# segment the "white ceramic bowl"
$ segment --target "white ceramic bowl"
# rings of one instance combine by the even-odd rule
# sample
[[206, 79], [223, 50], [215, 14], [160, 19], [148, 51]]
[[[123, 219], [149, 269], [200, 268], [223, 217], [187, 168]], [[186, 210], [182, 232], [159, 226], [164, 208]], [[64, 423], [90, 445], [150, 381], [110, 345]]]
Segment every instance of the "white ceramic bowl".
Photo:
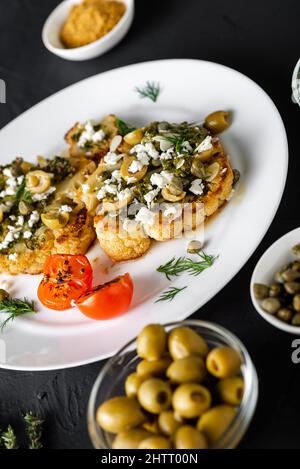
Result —
[[42, 39], [45, 46], [49, 51], [67, 60], [78, 61], [86, 60], [94, 58], [103, 54], [115, 46], [126, 34], [131, 26], [134, 15], [134, 0], [122, 0], [126, 6], [126, 11], [121, 19], [111, 31], [102, 38], [87, 45], [71, 49], [65, 48], [60, 39], [60, 32], [64, 22], [66, 20], [71, 7], [76, 4], [81, 3], [81, 0], [65, 0], [58, 5], [48, 17], [44, 25], [42, 33]]
[[265, 312], [260, 305], [259, 301], [255, 297], [253, 291], [253, 284], [258, 283], [266, 284], [268, 285], [274, 281], [274, 274], [282, 267], [295, 259], [295, 255], [291, 252], [292, 247], [300, 242], [300, 227], [291, 231], [279, 239], [273, 244], [268, 249], [259, 260], [253, 272], [250, 285], [250, 292], [252, 301], [254, 306], [260, 315], [267, 321], [274, 326], [282, 330], [295, 335], [300, 335], [300, 327], [294, 326], [284, 322], [272, 315]]

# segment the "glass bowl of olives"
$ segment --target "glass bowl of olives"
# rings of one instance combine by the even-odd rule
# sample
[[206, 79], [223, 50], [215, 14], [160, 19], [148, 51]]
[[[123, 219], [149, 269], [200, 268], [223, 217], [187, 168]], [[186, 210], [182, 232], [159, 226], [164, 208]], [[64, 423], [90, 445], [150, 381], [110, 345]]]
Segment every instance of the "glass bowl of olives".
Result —
[[254, 413], [258, 396], [258, 383], [256, 371], [247, 350], [237, 337], [221, 326], [201, 320], [187, 320], [163, 325], [157, 324], [150, 324], [144, 328], [136, 338], [130, 342], [105, 364], [93, 386], [88, 407], [88, 429], [92, 441], [96, 449], [178, 449], [235, 448], [248, 428]]
[[253, 272], [250, 287], [250, 291], [253, 304], [260, 315], [267, 321], [274, 326], [280, 329], [293, 334], [300, 335], [300, 231], [300, 227], [283, 236], [272, 245], [269, 248], [263, 255], [257, 264]]

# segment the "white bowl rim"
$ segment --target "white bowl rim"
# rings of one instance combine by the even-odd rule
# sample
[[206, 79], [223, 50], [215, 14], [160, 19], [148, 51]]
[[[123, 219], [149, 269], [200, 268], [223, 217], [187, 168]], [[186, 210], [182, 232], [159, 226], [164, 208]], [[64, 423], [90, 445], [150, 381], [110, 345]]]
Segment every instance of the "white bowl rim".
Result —
[[274, 316], [264, 311], [257, 300], [254, 295], [253, 288], [254, 283], [257, 283], [254, 278], [257, 276], [257, 272], [259, 268], [264, 261], [264, 257], [268, 255], [271, 251], [275, 250], [276, 247], [283, 238], [290, 236], [298, 231], [300, 235], [300, 226], [288, 232], [279, 238], [273, 243], [269, 247], [262, 255], [256, 265], [253, 271], [250, 282], [250, 294], [253, 305], [259, 314], [268, 322], [275, 327], [291, 334], [300, 335], [300, 326], [295, 326], [288, 324]]
[[[63, 0], [54, 8], [48, 16], [44, 23], [42, 30], [42, 40], [46, 48], [50, 51], [54, 53], [60, 54], [64, 53], [70, 55], [68, 56], [77, 55], [76, 52], [88, 52], [93, 49], [100, 45], [104, 45], [111, 40], [114, 35], [118, 33], [119, 29], [130, 19], [130, 15], [134, 7], [134, 0], [119, 0], [126, 4], [126, 9], [124, 14], [118, 22], [113, 28], [113, 29], [106, 34], [102, 37], [88, 44], [74, 48], [56, 47], [52, 44], [48, 37], [48, 30], [50, 25], [53, 20], [54, 16], [66, 3], [70, 2], [70, 0]], [[76, 4], [76, 0], [74, 0], [74, 4]], [[80, 1], [77, 2], [79, 4]]]

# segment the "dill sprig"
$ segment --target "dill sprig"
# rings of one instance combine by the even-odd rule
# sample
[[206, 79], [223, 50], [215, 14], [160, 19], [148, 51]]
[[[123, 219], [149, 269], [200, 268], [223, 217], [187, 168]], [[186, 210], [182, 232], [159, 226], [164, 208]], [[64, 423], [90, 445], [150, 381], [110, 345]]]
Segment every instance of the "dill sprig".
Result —
[[185, 136], [179, 134], [177, 135], [173, 134], [175, 135], [167, 135], [163, 136], [163, 138], [171, 143], [175, 147], [175, 151], [179, 153], [182, 153], [183, 151], [187, 152], [183, 147], [184, 142], [186, 142], [186, 140]]
[[29, 313], [36, 313], [35, 308], [34, 301], [31, 301], [25, 298], [24, 299], [12, 298], [7, 298], [9, 299], [0, 300], [0, 313], [9, 313], [9, 315], [1, 325], [1, 333], [9, 321], [13, 321], [17, 317]]
[[127, 123], [123, 120], [117, 117], [116, 118], [116, 123], [118, 130], [119, 134], [122, 136], [124, 136], [129, 133], [136, 129], [133, 127], [129, 124]]
[[205, 254], [204, 250], [196, 254], [202, 259], [199, 261], [194, 261], [193, 259], [185, 257], [173, 258], [165, 264], [158, 267], [157, 271], [165, 274], [168, 280], [171, 280], [171, 276], [179, 276], [181, 273], [186, 272], [191, 275], [197, 276], [206, 269], [212, 266], [216, 258], [215, 256]]
[[135, 91], [139, 94], [140, 98], [147, 98], [154, 102], [156, 102], [161, 91], [161, 88], [159, 82], [149, 81], [147, 81], [145, 86], [141, 87], [137, 87], [136, 86]]
[[173, 287], [171, 287], [167, 290], [163, 292], [155, 302], [155, 303], [163, 301], [172, 301], [177, 294], [183, 290], [187, 288], [187, 286], [185, 286], [181, 288]]
[[29, 449], [41, 449], [43, 448], [42, 439], [42, 429], [44, 421], [43, 419], [36, 415], [31, 412], [28, 412], [24, 417], [24, 419], [26, 423], [27, 428], [26, 429], [29, 440]]
[[18, 449], [19, 447], [15, 433], [11, 425], [9, 425], [6, 431], [2, 433], [0, 439], [5, 449]]

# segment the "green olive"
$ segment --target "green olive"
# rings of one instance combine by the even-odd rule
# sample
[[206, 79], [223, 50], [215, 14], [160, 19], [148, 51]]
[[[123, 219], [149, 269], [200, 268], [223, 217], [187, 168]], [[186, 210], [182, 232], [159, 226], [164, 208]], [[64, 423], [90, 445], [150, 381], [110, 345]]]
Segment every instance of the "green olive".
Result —
[[27, 172], [26, 179], [26, 186], [30, 192], [37, 194], [43, 193], [49, 189], [51, 184], [51, 175], [41, 170], [35, 170], [28, 173]]
[[292, 250], [295, 255], [300, 258], [300, 243], [296, 244], [295, 246], [293, 246]]
[[260, 300], [265, 298], [269, 296], [269, 287], [263, 284], [257, 283], [256, 282], [253, 286], [253, 292], [256, 299]]
[[120, 169], [120, 173], [123, 179], [125, 179], [125, 180], [134, 178], [136, 182], [142, 179], [143, 179], [146, 174], [148, 169], [148, 165], [145, 165], [138, 171], [134, 173], [133, 174], [130, 170], [131, 165], [135, 160], [136, 162], [136, 158], [132, 156], [126, 156], [124, 159]]
[[146, 378], [142, 376], [137, 373], [133, 373], [129, 375], [128, 375], [125, 382], [125, 390], [127, 397], [133, 397], [137, 395], [137, 392], [140, 386], [145, 379]]
[[177, 414], [184, 418], [195, 418], [199, 416], [209, 408], [211, 404], [211, 395], [208, 389], [203, 386], [199, 384], [193, 383], [186, 383], [178, 386], [173, 394], [172, 400], [173, 408]]
[[161, 412], [158, 418], [158, 422], [159, 430], [164, 434], [169, 436], [173, 435], [176, 431], [182, 424], [182, 420], [177, 418], [173, 411], [171, 410], [167, 411]]
[[265, 295], [267, 296], [274, 297], [279, 297], [282, 293], [282, 285], [279, 283], [272, 283], [270, 286], [269, 291], [269, 295]]
[[277, 313], [277, 317], [283, 321], [286, 322], [290, 322], [290, 321], [292, 317], [292, 311], [290, 309], [286, 308], [280, 308]]
[[63, 228], [69, 221], [71, 215], [67, 212], [56, 212], [55, 211], [51, 212], [41, 213], [41, 218], [44, 225], [51, 229], [56, 230]]
[[290, 282], [286, 282], [284, 283], [284, 287], [287, 293], [293, 295], [299, 292], [300, 290], [300, 282], [292, 281]]
[[158, 436], [153, 436], [149, 437], [142, 441], [139, 445], [139, 449], [145, 449], [149, 450], [154, 449], [171, 449], [171, 442], [165, 437], [157, 435]]
[[207, 357], [206, 364], [208, 371], [214, 376], [218, 378], [225, 378], [230, 377], [235, 375], [239, 372], [241, 364], [241, 358], [238, 352], [232, 348], [224, 346], [215, 348], [210, 351]]
[[229, 118], [229, 112], [223, 111], [215, 111], [207, 116], [204, 123], [205, 127], [213, 134], [217, 134], [222, 132], [227, 129], [230, 125]]
[[293, 299], [293, 308], [296, 310], [294, 311], [300, 312], [300, 294], [296, 294]]
[[229, 426], [236, 414], [236, 410], [234, 407], [226, 405], [220, 405], [210, 409], [202, 415], [198, 421], [197, 425], [197, 429], [204, 432], [210, 444], [214, 443], [219, 439]]
[[149, 412], [154, 414], [158, 414], [163, 411], [169, 409], [171, 404], [171, 400], [172, 394], [170, 386], [167, 382], [157, 378], [150, 378], [142, 383], [138, 390], [138, 400], [140, 404], [143, 408]]
[[281, 273], [281, 275], [284, 281], [287, 282], [292, 282], [300, 278], [300, 273], [290, 268]]
[[292, 324], [292, 325], [296, 326], [300, 326], [300, 313], [296, 313], [293, 317], [291, 322]]
[[143, 129], [139, 128], [130, 132], [124, 136], [124, 141], [130, 145], [133, 146], [139, 144], [143, 138], [144, 134], [144, 133]]
[[115, 438], [112, 445], [112, 449], [138, 449], [140, 443], [147, 438], [151, 436], [151, 433], [141, 428], [132, 428], [130, 429], [121, 431]]
[[176, 360], [184, 358], [192, 355], [197, 356], [205, 357], [208, 352], [208, 346], [204, 339], [192, 329], [187, 327], [180, 327], [172, 330], [169, 335], [168, 340], [168, 344], [169, 352], [173, 359]]
[[270, 298], [265, 298], [261, 303], [262, 308], [268, 313], [273, 315], [277, 313], [281, 306], [281, 303], [279, 299], [275, 298], [272, 298], [268, 297]]
[[167, 370], [166, 375], [170, 379], [172, 383], [179, 384], [187, 382], [202, 382], [206, 375], [206, 371], [204, 362], [203, 358], [194, 356], [190, 356], [175, 361], [171, 363]]
[[118, 433], [124, 430], [141, 425], [146, 419], [137, 401], [133, 398], [121, 396], [112, 398], [104, 402], [97, 410], [96, 417], [97, 422], [101, 428], [108, 432], [114, 433]]
[[207, 449], [208, 446], [206, 438], [204, 434], [192, 426], [190, 425], [185, 425], [180, 427], [177, 431], [175, 435], [175, 449]]
[[169, 185], [162, 189], [161, 194], [164, 199], [170, 202], [177, 202], [181, 200], [185, 197], [186, 193], [187, 192], [182, 191], [176, 195], [170, 191]]
[[137, 341], [137, 353], [140, 357], [149, 360], [147, 361], [157, 360], [163, 356], [166, 350], [166, 333], [164, 329], [161, 325], [157, 324], [150, 324], [143, 329], [138, 336]]
[[9, 294], [6, 290], [2, 289], [0, 289], [0, 301], [6, 300], [8, 299], [10, 295]]
[[171, 359], [167, 357], [163, 358], [159, 359], [161, 360], [152, 361], [142, 360], [137, 366], [137, 374], [143, 377], [160, 377], [164, 376], [167, 369], [171, 363]]
[[218, 382], [216, 386], [217, 393], [221, 401], [226, 404], [233, 405], [239, 405], [242, 401], [244, 389], [244, 382], [242, 378], [238, 377], [233, 377], [229, 378], [226, 378]]

